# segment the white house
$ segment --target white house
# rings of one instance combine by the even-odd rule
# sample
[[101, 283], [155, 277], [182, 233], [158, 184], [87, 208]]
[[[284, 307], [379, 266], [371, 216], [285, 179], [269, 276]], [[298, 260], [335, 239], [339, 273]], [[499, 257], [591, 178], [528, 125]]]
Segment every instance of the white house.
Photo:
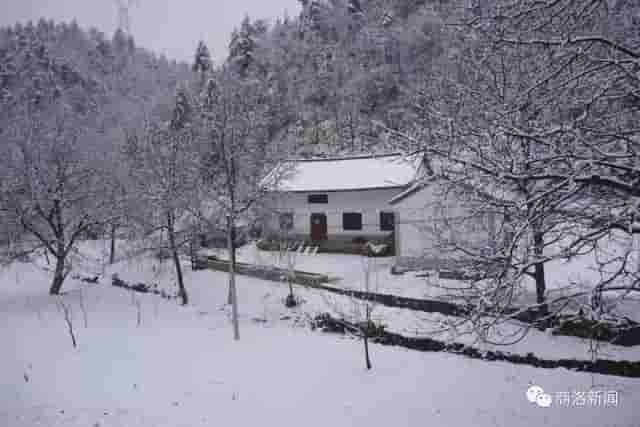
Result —
[[451, 192], [440, 181], [429, 178], [420, 155], [409, 156], [394, 154], [386, 155], [292, 160], [281, 164], [277, 170], [282, 175], [267, 200], [266, 231], [281, 238], [302, 241], [319, 246], [322, 251], [349, 252], [356, 249], [352, 244], [365, 241], [394, 243], [397, 267], [418, 268], [438, 263], [453, 256], [442, 251], [443, 242], [463, 241], [486, 245], [493, 233], [493, 220], [482, 214], [478, 214], [460, 191]]
[[380, 241], [390, 237], [395, 228], [395, 215], [389, 201], [405, 190], [414, 182], [419, 169], [417, 161], [398, 154], [391, 155], [363, 156], [293, 160], [280, 165], [280, 170], [287, 169], [266, 203], [270, 212], [266, 225], [267, 230], [286, 234], [288, 238], [317, 243], [326, 251], [333, 245], [334, 249], [341, 250], [336, 242], [350, 242], [354, 240]]

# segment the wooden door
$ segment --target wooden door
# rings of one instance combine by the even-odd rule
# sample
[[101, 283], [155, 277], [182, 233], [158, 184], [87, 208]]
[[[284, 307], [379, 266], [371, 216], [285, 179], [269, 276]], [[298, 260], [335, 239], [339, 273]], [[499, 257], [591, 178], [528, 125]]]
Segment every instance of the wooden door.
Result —
[[313, 241], [326, 240], [327, 238], [327, 219], [326, 214], [322, 213], [313, 213], [310, 218], [311, 238]]

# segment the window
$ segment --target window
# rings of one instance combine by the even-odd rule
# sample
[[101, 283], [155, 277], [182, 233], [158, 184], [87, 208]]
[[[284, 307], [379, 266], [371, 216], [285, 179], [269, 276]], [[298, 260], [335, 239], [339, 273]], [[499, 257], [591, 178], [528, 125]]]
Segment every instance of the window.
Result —
[[280, 229], [283, 230], [289, 230], [293, 229], [293, 213], [289, 212], [285, 213], [281, 213], [279, 217]]
[[311, 203], [316, 203], [327, 204], [328, 202], [328, 195], [326, 194], [310, 194], [312, 195], [308, 195], [308, 203], [313, 204]]
[[380, 230], [383, 231], [393, 231], [395, 222], [394, 213], [392, 212], [380, 212]]
[[343, 213], [343, 230], [362, 230], [362, 213]]

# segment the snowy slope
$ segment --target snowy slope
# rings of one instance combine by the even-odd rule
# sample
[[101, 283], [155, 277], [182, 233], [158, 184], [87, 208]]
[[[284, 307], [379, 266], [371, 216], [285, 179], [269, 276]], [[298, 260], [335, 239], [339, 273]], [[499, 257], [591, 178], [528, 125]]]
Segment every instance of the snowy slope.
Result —
[[[529, 330], [524, 338], [511, 345], [491, 344], [482, 343], [469, 324], [461, 324], [461, 319], [434, 313], [425, 313], [404, 309], [376, 305], [373, 312], [374, 320], [386, 326], [387, 330], [407, 336], [428, 337], [448, 342], [458, 342], [474, 346], [484, 350], [495, 350], [524, 355], [531, 352], [542, 358], [590, 360], [594, 357], [615, 360], [640, 360], [640, 347], [623, 347], [600, 342], [595, 349], [592, 341], [576, 337], [556, 336], [534, 329]], [[296, 254], [295, 269], [325, 274], [340, 280], [331, 286], [364, 290], [364, 272], [367, 259], [361, 256], [336, 254], [318, 254], [314, 255]], [[444, 290], [430, 285], [429, 279], [412, 273], [397, 276], [390, 273], [393, 258], [369, 258], [372, 264], [370, 289], [375, 292], [415, 298], [438, 298]], [[350, 317], [357, 308], [350, 298], [315, 290], [296, 287], [296, 292], [306, 300], [305, 311], [312, 314], [328, 312], [340, 317]], [[566, 283], [559, 279], [580, 276], [589, 277], [592, 273], [581, 263], [570, 264], [561, 263], [551, 266], [550, 292], [567, 292]], [[264, 265], [286, 266], [286, 260], [279, 258], [279, 253], [259, 250], [253, 245], [246, 245], [238, 250], [239, 261]], [[520, 337], [523, 324], [502, 324], [490, 338], [497, 343], [510, 343]], [[456, 281], [437, 279], [441, 286], [453, 287], [460, 284]], [[226, 258], [226, 250], [208, 250], [208, 252]], [[535, 296], [524, 293], [521, 297], [524, 301], [535, 300]], [[637, 311], [631, 315], [638, 317]], [[639, 303], [630, 306], [640, 307]]]
[[[0, 340], [3, 344], [0, 367], [0, 426], [195, 426], [199, 425], [414, 426], [570, 426], [637, 426], [637, 412], [634, 403], [640, 400], [640, 380], [516, 366], [500, 362], [489, 363], [441, 353], [423, 353], [372, 345], [373, 371], [364, 370], [360, 343], [350, 338], [313, 332], [295, 322], [308, 309], [320, 309], [324, 299], [314, 292], [298, 290], [307, 303], [292, 312], [282, 306], [287, 287], [243, 276], [238, 279], [242, 341], [233, 342], [226, 307], [226, 274], [207, 271], [186, 274], [193, 305], [188, 307], [150, 295], [136, 294], [106, 285], [88, 285], [70, 281], [62, 301], [72, 308], [79, 348], [73, 349], [57, 299], [46, 295], [48, 276], [29, 264], [15, 264], [0, 273]], [[543, 387], [549, 394], [594, 389], [618, 392], [618, 407], [539, 407], [526, 401], [525, 391], [532, 382]], [[171, 274], [143, 257], [136, 262], [120, 263], [105, 273], [118, 270], [123, 278], [136, 274], [136, 280], [157, 280], [162, 287], [171, 285]], [[85, 327], [80, 300], [85, 308], [87, 322]]]

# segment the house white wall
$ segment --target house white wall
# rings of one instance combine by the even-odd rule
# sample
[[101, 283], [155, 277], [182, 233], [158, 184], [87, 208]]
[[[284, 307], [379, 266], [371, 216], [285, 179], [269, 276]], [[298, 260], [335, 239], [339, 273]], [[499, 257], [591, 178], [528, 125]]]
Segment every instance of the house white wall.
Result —
[[394, 211], [396, 215], [396, 257], [420, 257], [434, 255], [435, 245], [435, 238], [432, 228], [433, 221], [438, 205], [435, 201], [432, 187], [428, 186], [408, 196], [394, 204]]
[[437, 183], [433, 183], [398, 201], [393, 205], [396, 218], [396, 249], [397, 265], [411, 265], [422, 262], [455, 258], [455, 254], [444, 252], [442, 243], [446, 241], [463, 242], [467, 245], [481, 246], [488, 244], [492, 236], [494, 225], [489, 217], [474, 212], [473, 208], [451, 194], [444, 194], [441, 188]]
[[[322, 192], [292, 192], [274, 193], [269, 199], [267, 206], [272, 214], [268, 216], [267, 227], [272, 230], [279, 230], [279, 212], [293, 212], [294, 224], [293, 230], [289, 230], [289, 234], [310, 236], [310, 217], [312, 213], [324, 213], [327, 217], [327, 233], [329, 237], [353, 237], [357, 236], [382, 237], [389, 235], [390, 231], [380, 231], [380, 212], [394, 212], [393, 207], [387, 202], [401, 192], [403, 188], [387, 188], [382, 189]], [[349, 212], [362, 213], [362, 230], [343, 230], [343, 214]], [[308, 203], [309, 194], [327, 194], [329, 203]]]

